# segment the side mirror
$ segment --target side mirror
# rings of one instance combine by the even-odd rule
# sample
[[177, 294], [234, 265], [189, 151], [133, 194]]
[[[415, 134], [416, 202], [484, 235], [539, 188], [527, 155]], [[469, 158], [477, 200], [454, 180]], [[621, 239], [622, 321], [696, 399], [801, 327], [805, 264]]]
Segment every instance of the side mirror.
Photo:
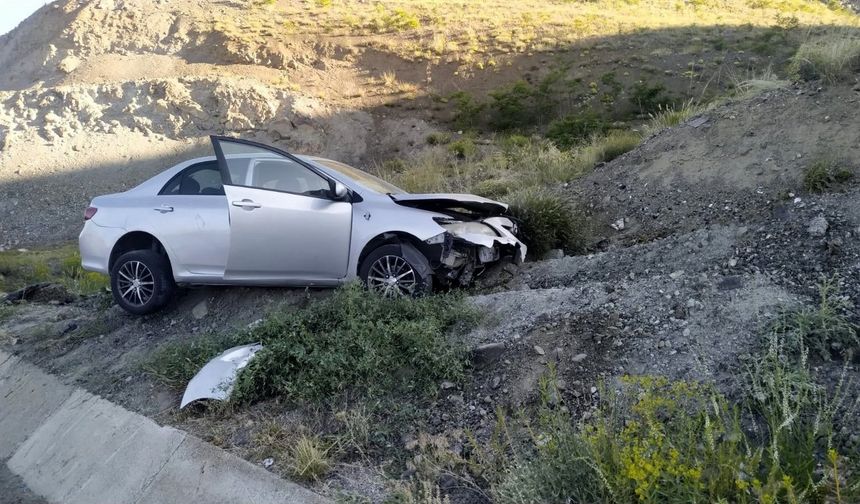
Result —
[[348, 188], [341, 183], [337, 181], [333, 182], [333, 187], [332, 192], [335, 199], [339, 201], [343, 200], [347, 197], [348, 193]]

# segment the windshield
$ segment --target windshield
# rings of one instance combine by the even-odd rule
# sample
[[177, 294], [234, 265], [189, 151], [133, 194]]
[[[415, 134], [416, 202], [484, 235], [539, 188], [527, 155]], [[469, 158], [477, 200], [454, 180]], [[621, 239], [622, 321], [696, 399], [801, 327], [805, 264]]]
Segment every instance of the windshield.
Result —
[[310, 158], [315, 162], [340, 173], [352, 179], [371, 190], [384, 194], [403, 194], [407, 192], [383, 180], [364, 171], [339, 162], [323, 158]]

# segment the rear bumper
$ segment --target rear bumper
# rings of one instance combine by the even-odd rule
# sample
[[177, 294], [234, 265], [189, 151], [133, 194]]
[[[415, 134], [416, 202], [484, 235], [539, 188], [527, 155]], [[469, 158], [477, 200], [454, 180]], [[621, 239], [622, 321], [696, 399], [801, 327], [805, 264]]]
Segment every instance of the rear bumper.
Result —
[[79, 247], [83, 269], [105, 274], [109, 274], [109, 266], [110, 254], [116, 241], [126, 232], [122, 228], [106, 227], [100, 226], [91, 220], [85, 222], [84, 226], [79, 236]]

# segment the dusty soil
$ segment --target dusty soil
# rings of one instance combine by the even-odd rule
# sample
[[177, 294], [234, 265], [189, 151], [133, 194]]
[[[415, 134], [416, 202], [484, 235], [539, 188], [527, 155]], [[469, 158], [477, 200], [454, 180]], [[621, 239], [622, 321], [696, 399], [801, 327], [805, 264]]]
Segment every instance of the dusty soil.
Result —
[[[855, 180], [826, 194], [806, 194], [801, 183], [805, 167], [826, 156], [860, 176], [860, 128], [855, 112], [860, 101], [860, 86], [851, 83], [841, 86], [793, 86], [715, 108], [686, 123], [647, 139], [642, 146], [563, 188], [587, 210], [596, 227], [590, 255], [535, 262], [482, 279], [468, 299], [487, 314], [480, 328], [451, 337], [495, 358], [472, 369], [465, 384], [443, 390], [427, 404], [402, 403], [412, 422], [391, 438], [386, 460], [356, 460], [340, 465], [316, 488], [331, 495], [348, 490], [377, 499], [386, 491], [381, 472], [396, 476], [415, 460], [409, 449], [420, 432], [438, 435], [452, 452], [463, 451], [466, 429], [487, 437], [496, 408], [512, 411], [537, 400], [537, 381], [554, 364], [566, 402], [577, 414], [585, 416], [598, 398], [598, 386], [624, 374], [654, 373], [681, 379], [713, 381], [731, 394], [746, 357], [758, 345], [760, 332], [781, 309], [813, 302], [816, 282], [836, 274], [848, 298], [860, 303], [860, 188]], [[667, 52], [668, 41], [687, 36], [684, 31], [588, 41], [591, 46], [499, 56], [499, 68], [482, 72], [445, 59], [417, 64], [383, 48], [384, 37], [282, 37], [278, 44], [250, 43], [214, 23], [246, 8], [245, 2], [146, 0], [58, 1], [0, 40], [0, 66], [16, 68], [0, 77], [0, 248], [55, 243], [76, 237], [81, 211], [92, 196], [125, 189], [189, 156], [208, 155], [207, 134], [228, 133], [363, 165], [423, 149], [427, 135], [452, 109], [434, 97], [462, 89], [481, 94], [519, 77], [535, 82], [559, 65], [588, 82], [614, 69], [626, 85], [643, 76], [682, 76], [692, 61], [696, 76], [671, 79], [671, 90], [719, 91], [728, 81], [708, 81], [708, 70], [760, 68], [771, 57], [740, 49], [762, 34], [715, 27], [714, 41], [700, 39], [689, 47]], [[106, 294], [64, 302], [20, 303], [0, 323], [0, 346], [77, 385], [152, 418], [191, 431], [256, 463], [263, 461], [252, 440], [270, 420], [294, 425], [317, 421], [315, 412], [273, 400], [229, 416], [176, 410], [181, 391], [161, 385], [140, 366], [162, 344], [243, 328], [281, 305], [300, 306], [328, 292], [281, 289], [202, 289], [185, 290], [165, 312], [134, 318], [114, 307]], [[0, 471], [0, 493], [28, 502], [17, 481]], [[841, 362], [815, 362], [825, 375], [838, 376]], [[827, 224], [824, 233], [810, 233], [810, 222], [823, 216]], [[648, 48], [648, 60], [630, 52], [633, 46]], [[386, 71], [395, 73], [398, 83], [383, 83]], [[277, 459], [270, 470], [286, 473], [283, 461]], [[847, 371], [860, 380], [856, 361]], [[857, 419], [841, 421], [856, 432]], [[717, 37], [731, 48], [716, 49]]]

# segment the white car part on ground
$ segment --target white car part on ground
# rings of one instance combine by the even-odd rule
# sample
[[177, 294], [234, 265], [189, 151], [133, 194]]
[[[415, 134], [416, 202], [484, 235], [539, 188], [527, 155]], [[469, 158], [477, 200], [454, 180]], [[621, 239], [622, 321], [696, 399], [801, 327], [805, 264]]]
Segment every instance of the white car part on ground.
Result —
[[183, 395], [180, 406], [180, 410], [191, 402], [202, 399], [226, 400], [232, 391], [236, 379], [240, 370], [246, 366], [256, 353], [263, 348], [262, 344], [257, 343], [230, 348], [217, 357], [209, 361], [189, 382]]

